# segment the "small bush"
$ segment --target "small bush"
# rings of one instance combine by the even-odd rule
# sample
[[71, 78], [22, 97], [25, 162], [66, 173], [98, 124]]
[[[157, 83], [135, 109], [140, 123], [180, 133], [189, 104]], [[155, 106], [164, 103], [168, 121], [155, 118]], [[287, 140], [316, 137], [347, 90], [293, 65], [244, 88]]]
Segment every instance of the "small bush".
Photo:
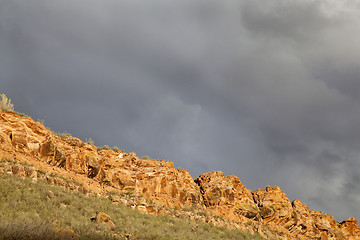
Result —
[[71, 134], [66, 132], [61, 133], [57, 132], [54, 132], [54, 134], [62, 138], [66, 138], [71, 136]]
[[89, 145], [94, 145], [95, 143], [93, 139], [91, 138], [87, 139], [89, 138], [86, 138], [86, 143], [91, 144]]
[[11, 102], [11, 99], [7, 98], [5, 94], [1, 93], [3, 94], [0, 94], [0, 106], [1, 110], [6, 111], [13, 112], [14, 110], [14, 106]]
[[151, 158], [150, 157], [146, 155], [147, 156], [143, 156], [142, 159], [145, 160], [150, 160]]
[[40, 170], [37, 170], [37, 173], [40, 175], [46, 175], [46, 171], [42, 169], [38, 169]]
[[0, 159], [0, 162], [3, 162], [16, 163], [16, 160], [12, 158], [4, 157]]
[[32, 118], [30, 116], [24, 113], [19, 112], [15, 111], [14, 112], [14, 113], [21, 117], [27, 117]]
[[103, 150], [110, 150], [111, 148], [107, 145], [105, 145], [101, 147], [98, 147], [98, 151]]

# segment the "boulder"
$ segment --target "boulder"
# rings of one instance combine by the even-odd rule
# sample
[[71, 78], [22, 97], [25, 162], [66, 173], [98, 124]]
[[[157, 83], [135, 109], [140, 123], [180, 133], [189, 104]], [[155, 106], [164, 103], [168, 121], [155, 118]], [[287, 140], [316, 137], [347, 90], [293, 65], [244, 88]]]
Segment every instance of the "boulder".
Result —
[[40, 148], [39, 152], [40, 151], [41, 156], [50, 156], [54, 155], [55, 146], [52, 140], [48, 139], [43, 143], [41, 144]]
[[103, 212], [97, 212], [95, 216], [91, 217], [90, 220], [95, 222], [99, 224], [103, 224], [107, 226], [109, 229], [113, 230], [117, 227], [116, 226], [113, 221], [109, 215]]
[[63, 240], [76, 239], [80, 239], [80, 236], [77, 234], [71, 229], [64, 229], [56, 227], [55, 226], [54, 230], [58, 239]]

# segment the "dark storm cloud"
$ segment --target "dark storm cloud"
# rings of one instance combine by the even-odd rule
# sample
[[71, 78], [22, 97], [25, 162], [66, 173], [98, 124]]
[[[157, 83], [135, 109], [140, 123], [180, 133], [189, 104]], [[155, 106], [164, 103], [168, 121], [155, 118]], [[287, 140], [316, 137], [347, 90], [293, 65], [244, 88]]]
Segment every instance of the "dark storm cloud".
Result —
[[17, 110], [25, 112], [36, 118], [44, 119], [46, 124], [57, 131], [67, 131], [83, 139], [92, 137], [98, 145], [117, 145], [122, 149], [173, 161], [177, 167], [188, 168], [194, 177], [206, 171], [219, 170], [239, 176], [246, 185], [252, 188], [278, 184], [291, 199], [299, 198], [314, 208], [334, 214], [340, 219], [350, 216], [360, 217], [356, 207], [360, 202], [358, 183], [360, 166], [358, 146], [360, 142], [359, 77], [360, 51], [357, 46], [360, 39], [359, 6], [351, 1], [276, 0], [268, 1], [253, 0], [229, 1], [207, 0], [142, 1], [110, 0], [19, 1], [0, 0], [0, 89], [12, 98]]

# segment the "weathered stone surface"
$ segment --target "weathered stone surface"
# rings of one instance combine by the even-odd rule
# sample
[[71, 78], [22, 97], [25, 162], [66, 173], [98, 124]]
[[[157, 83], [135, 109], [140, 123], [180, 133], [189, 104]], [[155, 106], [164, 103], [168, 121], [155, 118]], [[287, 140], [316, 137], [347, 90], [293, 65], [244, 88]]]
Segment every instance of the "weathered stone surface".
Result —
[[312, 220], [310, 212], [307, 206], [300, 201], [295, 199], [292, 203], [293, 209], [292, 221], [289, 221], [288, 225], [287, 226], [289, 230], [293, 233], [297, 235], [299, 234], [304, 235], [306, 235], [306, 232], [313, 231], [313, 220]]
[[358, 239], [360, 239], [359, 237], [360, 235], [360, 229], [357, 220], [351, 217], [338, 224], [341, 231], [344, 235], [345, 239], [353, 240]]
[[43, 156], [53, 156], [54, 154], [55, 147], [53, 141], [49, 139], [46, 140], [46, 141], [41, 144], [40, 149], [40, 154]]
[[214, 172], [202, 174], [196, 181], [200, 185], [201, 192], [204, 198], [204, 204], [210, 209], [222, 216], [226, 217], [230, 217], [235, 220], [240, 219], [239, 216], [245, 216], [249, 218], [256, 219], [259, 214], [259, 209], [254, 201], [250, 190], [249, 190], [241, 183], [240, 179], [234, 176], [224, 176], [224, 173], [220, 171]]
[[98, 154], [99, 163], [101, 167], [95, 178], [104, 186], [109, 186], [117, 188], [136, 192], [157, 203], [172, 207], [178, 207], [182, 208], [188, 206], [202, 204], [202, 197], [198, 187], [187, 170], [182, 169], [178, 170], [173, 167], [173, 163], [167, 161], [149, 160], [140, 159], [133, 153], [124, 153], [120, 159], [119, 153], [111, 150], [101, 150]]
[[14, 147], [22, 148], [26, 148], [28, 144], [28, 141], [26, 132], [21, 132], [15, 131], [11, 133], [10, 136], [11, 141]]
[[291, 219], [293, 210], [291, 203], [288, 199], [285, 193], [282, 192], [280, 188], [276, 186], [277, 187], [267, 187], [264, 189], [259, 189], [253, 192], [253, 196], [256, 203], [260, 209], [260, 215], [264, 222], [286, 223]]
[[87, 174], [89, 178], [93, 178], [96, 177], [100, 170], [100, 165], [96, 158], [90, 155], [85, 155], [85, 174]]
[[309, 211], [308, 207], [303, 203], [298, 200], [294, 200], [292, 203], [293, 209], [293, 216], [290, 222], [293, 225], [287, 226], [293, 235], [300, 235], [306, 237], [306, 239], [344, 239], [343, 235], [336, 225], [335, 220], [333, 217], [327, 214], [314, 211]]
[[[164, 204], [167, 206], [184, 208], [182, 207], [202, 204], [202, 197], [200, 193], [199, 188], [195, 183], [187, 170], [180, 170], [170, 167], [163, 167], [157, 168], [145, 168], [140, 171], [132, 170], [132, 177], [128, 180], [130, 187], [134, 183], [135, 192], [136, 191], [148, 198], [160, 204]], [[147, 160], [139, 160], [142, 161], [149, 161]]]

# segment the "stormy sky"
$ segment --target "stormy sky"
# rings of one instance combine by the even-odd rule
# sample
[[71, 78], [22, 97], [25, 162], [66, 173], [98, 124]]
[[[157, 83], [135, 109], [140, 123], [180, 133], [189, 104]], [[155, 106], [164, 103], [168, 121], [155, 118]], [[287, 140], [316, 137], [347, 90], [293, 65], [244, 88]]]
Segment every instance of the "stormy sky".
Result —
[[16, 110], [45, 121], [45, 125], [58, 132], [68, 132], [81, 139], [92, 138], [99, 147], [106, 144], [143, 156], [174, 161], [175, 167], [188, 169], [194, 178], [205, 172], [219, 170], [238, 176], [247, 187], [252, 190], [270, 185], [279, 185], [290, 199], [300, 199], [312, 209], [332, 214], [339, 221], [351, 216], [360, 218], [360, 57], [360, 3], [354, 0], [103, 0], [0, 0], [0, 91], [12, 99]]

